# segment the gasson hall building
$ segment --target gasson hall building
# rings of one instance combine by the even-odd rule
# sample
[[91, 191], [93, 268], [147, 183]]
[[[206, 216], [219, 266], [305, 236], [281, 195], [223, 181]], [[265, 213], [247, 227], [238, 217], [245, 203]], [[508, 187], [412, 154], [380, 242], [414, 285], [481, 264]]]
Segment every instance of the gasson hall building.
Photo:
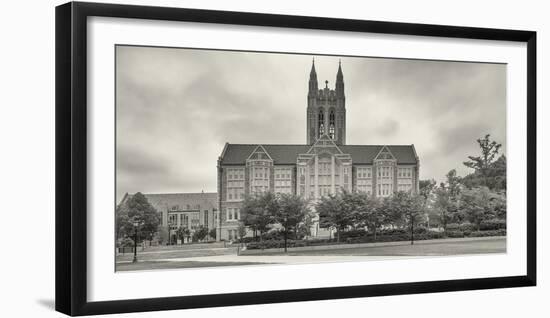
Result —
[[[341, 65], [339, 63], [334, 90], [328, 87], [328, 80], [324, 87], [319, 90], [314, 61], [310, 73], [306, 112], [307, 120], [306, 135], [308, 141], [304, 144], [236, 144], [226, 143], [218, 160], [218, 202], [219, 220], [216, 216], [219, 239], [236, 240], [242, 202], [245, 196], [270, 191], [277, 193], [289, 193], [302, 196], [314, 202], [323, 196], [335, 193], [342, 189], [365, 192], [378, 197], [386, 197], [397, 191], [419, 192], [419, 159], [413, 145], [346, 145], [346, 104], [344, 78]], [[319, 227], [317, 215], [312, 231], [313, 236], [329, 235], [327, 231]]]
[[[416, 193], [419, 189], [419, 159], [413, 145], [346, 145], [346, 104], [343, 72], [340, 64], [337, 71], [335, 89], [330, 89], [326, 80], [324, 88], [319, 89], [314, 62], [310, 73], [306, 112], [307, 120], [306, 134], [307, 144], [236, 144], [226, 143], [217, 162], [217, 193], [190, 193], [144, 194], [160, 214], [163, 240], [169, 239], [171, 243], [177, 242], [176, 232], [179, 227], [187, 228], [192, 232], [202, 226], [217, 230], [216, 240], [236, 240], [242, 202], [245, 196], [270, 191], [277, 193], [289, 193], [302, 196], [314, 203], [323, 196], [343, 190], [364, 192], [379, 197], [386, 197], [397, 191], [410, 191]], [[311, 232], [313, 236], [329, 236], [328, 231], [319, 227], [317, 215]], [[132, 196], [126, 194], [122, 202]]]

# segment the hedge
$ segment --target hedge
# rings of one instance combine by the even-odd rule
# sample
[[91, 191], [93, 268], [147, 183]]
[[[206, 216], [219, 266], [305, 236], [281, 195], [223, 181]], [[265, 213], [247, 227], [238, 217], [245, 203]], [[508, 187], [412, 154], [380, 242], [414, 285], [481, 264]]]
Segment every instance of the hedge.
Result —
[[[320, 245], [351, 244], [381, 242], [387, 242], [410, 241], [410, 233], [402, 229], [395, 229], [391, 230], [380, 231], [385, 234], [378, 234], [375, 241], [371, 233], [361, 236], [349, 237], [339, 242], [334, 239], [321, 239], [299, 240], [287, 240], [287, 247], [319, 246]], [[450, 238], [477, 237], [506, 236], [506, 229], [498, 229], [500, 230], [476, 231], [461, 231], [457, 230], [451, 231], [447, 231], [447, 233], [431, 231], [426, 231], [423, 233], [415, 233], [414, 238], [415, 241], [434, 239], [440, 239], [445, 237]], [[247, 244], [247, 249], [259, 249], [284, 248], [284, 240], [275, 240], [265, 240], [261, 242], [251, 242]], [[425, 231], [420, 228], [420, 232]], [[387, 233], [393, 233], [389, 236]]]
[[486, 220], [481, 222], [480, 226], [480, 230], [482, 231], [495, 230], [499, 230], [506, 229], [506, 222], [505, 220], [497, 219], [494, 219], [490, 220]]

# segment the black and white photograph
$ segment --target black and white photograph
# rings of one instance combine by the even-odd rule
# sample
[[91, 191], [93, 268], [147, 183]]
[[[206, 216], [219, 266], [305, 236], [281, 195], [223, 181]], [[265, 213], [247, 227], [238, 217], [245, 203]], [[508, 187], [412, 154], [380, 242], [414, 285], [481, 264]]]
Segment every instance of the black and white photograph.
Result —
[[128, 45], [115, 45], [115, 178], [116, 200], [113, 204], [115, 223], [114, 236], [116, 272], [227, 266], [265, 266], [460, 256], [479, 257], [480, 262], [488, 255], [507, 253], [507, 65], [502, 63], [315, 54], [310, 52], [297, 53]]
[[343, 315], [385, 318], [546, 317], [550, 288], [548, 215], [550, 201], [545, 180], [550, 180], [550, 124], [550, 89], [550, 24], [544, 2], [532, 0], [509, 2], [467, 0], [450, 2], [432, 0], [406, 1], [185, 0], [49, 1], [6, 1], [2, 20], [2, 104], [1, 111], [2, 257], [0, 264], [0, 317], [101, 317], [338, 318]]

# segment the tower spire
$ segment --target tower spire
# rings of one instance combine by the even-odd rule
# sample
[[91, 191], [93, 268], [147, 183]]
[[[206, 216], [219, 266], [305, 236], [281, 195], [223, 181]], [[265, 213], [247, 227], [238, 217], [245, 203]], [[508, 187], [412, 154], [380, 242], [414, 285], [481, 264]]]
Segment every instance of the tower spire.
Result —
[[336, 81], [336, 94], [338, 98], [344, 98], [344, 82], [342, 69], [341, 64], [341, 60], [339, 60], [338, 71], [337, 70]]
[[315, 62], [313, 57], [312, 61], [312, 65], [310, 73], [309, 86], [309, 91], [308, 95], [311, 97], [316, 95], [318, 90], [318, 85], [317, 76], [315, 68]]
[[315, 66], [315, 61], [313, 57], [312, 61], [312, 65], [310, 73], [310, 80], [313, 79], [317, 79], [317, 76]]

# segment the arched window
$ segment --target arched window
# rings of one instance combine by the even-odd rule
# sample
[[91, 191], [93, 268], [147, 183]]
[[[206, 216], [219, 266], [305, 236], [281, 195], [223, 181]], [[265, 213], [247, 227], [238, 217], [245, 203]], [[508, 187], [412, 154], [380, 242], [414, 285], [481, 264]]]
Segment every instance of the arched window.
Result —
[[334, 110], [331, 110], [329, 116], [329, 136], [331, 139], [335, 139], [335, 117]]
[[319, 138], [323, 136], [325, 132], [324, 121], [324, 110], [321, 108], [319, 111], [318, 118], [319, 136]]

